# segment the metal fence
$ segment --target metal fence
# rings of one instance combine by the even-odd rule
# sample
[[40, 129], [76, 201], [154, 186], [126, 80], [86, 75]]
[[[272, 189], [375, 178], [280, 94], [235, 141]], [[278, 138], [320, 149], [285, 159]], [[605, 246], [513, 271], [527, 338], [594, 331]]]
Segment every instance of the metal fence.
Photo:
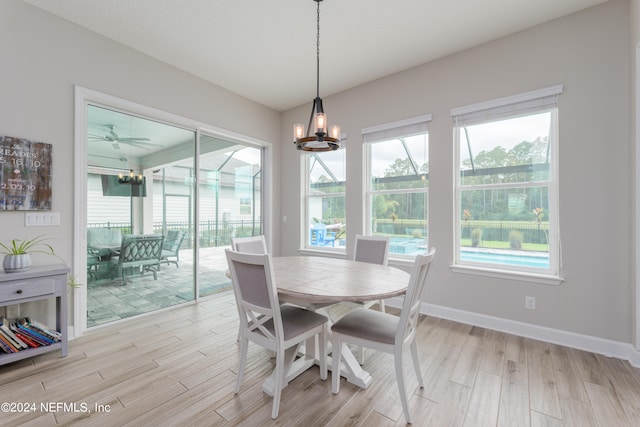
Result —
[[[474, 233], [480, 233], [482, 240], [489, 241], [500, 241], [509, 242], [511, 232], [516, 231], [522, 234], [522, 242], [533, 243], [547, 244], [547, 239], [549, 224], [546, 222], [536, 223], [538, 222], [515, 221], [489, 221], [472, 220], [461, 222], [461, 234], [463, 239], [470, 239], [475, 230], [479, 230]], [[428, 221], [424, 220], [406, 220], [376, 219], [375, 226], [375, 232], [377, 233], [395, 236], [405, 236], [419, 238], [428, 237]]]
[[536, 222], [512, 221], [472, 221], [466, 222], [462, 221], [462, 238], [470, 238], [475, 230], [480, 230], [481, 240], [490, 241], [502, 241], [509, 242], [513, 231], [518, 232], [522, 234], [522, 242], [541, 244], [547, 244], [548, 227], [548, 223], [543, 222], [539, 224]]
[[[259, 220], [254, 221], [253, 220], [239, 220], [207, 221], [201, 221], [198, 230], [198, 235], [200, 247], [209, 247], [228, 246], [231, 242], [231, 238], [236, 237], [254, 236], [262, 234], [261, 223]], [[184, 231], [186, 235], [181, 248], [186, 249], [193, 247], [194, 243], [194, 236], [190, 232], [192, 224], [187, 221], [171, 221], [163, 225], [162, 223], [154, 223], [153, 228], [154, 233], [164, 234], [169, 230], [175, 230]], [[106, 222], [102, 223], [92, 223], [87, 225], [88, 228], [101, 228], [118, 229], [124, 234], [131, 234], [131, 224], [127, 222]]]

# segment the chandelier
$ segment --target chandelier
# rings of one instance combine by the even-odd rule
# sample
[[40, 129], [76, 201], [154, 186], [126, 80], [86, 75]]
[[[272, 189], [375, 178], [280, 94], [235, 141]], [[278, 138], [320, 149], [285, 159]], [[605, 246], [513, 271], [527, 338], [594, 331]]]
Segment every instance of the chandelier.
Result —
[[144, 183], [144, 179], [142, 175], [135, 175], [133, 170], [132, 169], [129, 171], [129, 175], [123, 175], [121, 172], [118, 176], [118, 182], [122, 184], [138, 185], [142, 185]]
[[[317, 67], [317, 93], [316, 97], [313, 101], [312, 108], [306, 135], [304, 131], [304, 125], [299, 123], [294, 125], [294, 144], [296, 144], [298, 150], [319, 152], [337, 150], [340, 146], [340, 125], [332, 125], [329, 132], [327, 132], [327, 118], [323, 109], [322, 100], [319, 95], [319, 81], [320, 59], [319, 53], [320, 39], [320, 2], [323, 0], [314, 0], [317, 4], [317, 40], [316, 45]], [[313, 123], [315, 134], [310, 136]]]

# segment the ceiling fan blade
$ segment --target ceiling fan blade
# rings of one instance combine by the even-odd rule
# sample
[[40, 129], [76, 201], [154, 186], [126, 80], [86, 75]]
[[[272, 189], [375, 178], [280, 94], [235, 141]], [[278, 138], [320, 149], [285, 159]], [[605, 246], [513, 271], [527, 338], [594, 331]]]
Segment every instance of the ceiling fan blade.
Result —
[[165, 146], [162, 145], [153, 143], [142, 141], [135, 140], [127, 141], [119, 140], [119, 142], [134, 145], [132, 144], [144, 145], [152, 147], [157, 147], [161, 148]]
[[146, 150], [150, 150], [152, 148], [146, 147], [148, 146], [141, 145], [135, 142], [127, 142], [127, 144]]
[[127, 138], [120, 138], [117, 140], [121, 142], [138, 141], [150, 141], [150, 139], [148, 138], [143, 138], [129, 137]]

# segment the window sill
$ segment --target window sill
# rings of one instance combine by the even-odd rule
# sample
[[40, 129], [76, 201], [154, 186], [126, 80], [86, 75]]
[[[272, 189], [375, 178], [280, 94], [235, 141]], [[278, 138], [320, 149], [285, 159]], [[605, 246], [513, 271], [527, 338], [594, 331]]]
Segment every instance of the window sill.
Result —
[[550, 285], [560, 285], [565, 279], [559, 276], [522, 272], [511, 271], [472, 266], [454, 265], [456, 264], [450, 266], [451, 270], [456, 273], [476, 275], [514, 280], [535, 283]]

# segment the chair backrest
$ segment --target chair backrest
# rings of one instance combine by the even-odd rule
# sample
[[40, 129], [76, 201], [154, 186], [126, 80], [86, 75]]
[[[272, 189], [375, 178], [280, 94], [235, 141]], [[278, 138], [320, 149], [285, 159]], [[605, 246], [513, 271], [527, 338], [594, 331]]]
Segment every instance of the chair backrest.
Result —
[[164, 240], [162, 249], [174, 252], [178, 251], [183, 241], [185, 236], [185, 232], [177, 230], [168, 230], [166, 236]]
[[436, 251], [435, 247], [431, 249], [427, 255], [417, 255], [412, 270], [400, 317], [398, 328], [396, 332], [396, 343], [403, 342], [408, 342], [415, 333], [419, 314], [419, 310], [428, 272]]
[[231, 243], [232, 249], [237, 252], [249, 253], [256, 254], [267, 254], [266, 242], [263, 235], [258, 236], [244, 237], [236, 238], [232, 238]]
[[389, 236], [370, 236], [356, 235], [353, 260], [358, 261], [378, 264], [387, 265], [389, 252], [390, 240]]
[[125, 234], [122, 240], [119, 258], [119, 263], [123, 264], [130, 263], [141, 263], [142, 261], [155, 262], [159, 262], [163, 245], [164, 236], [160, 234], [134, 235]]
[[314, 223], [310, 229], [310, 240], [309, 244], [316, 246], [323, 246], [326, 232], [326, 225], [322, 223]]
[[[282, 341], [284, 336], [277, 292], [270, 255], [266, 254], [253, 254], [234, 251], [230, 249], [225, 250], [231, 276], [234, 293], [240, 316], [241, 330], [252, 335], [265, 347], [275, 349], [279, 341]], [[268, 321], [273, 321], [275, 336], [264, 326]]]

